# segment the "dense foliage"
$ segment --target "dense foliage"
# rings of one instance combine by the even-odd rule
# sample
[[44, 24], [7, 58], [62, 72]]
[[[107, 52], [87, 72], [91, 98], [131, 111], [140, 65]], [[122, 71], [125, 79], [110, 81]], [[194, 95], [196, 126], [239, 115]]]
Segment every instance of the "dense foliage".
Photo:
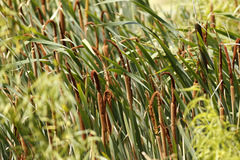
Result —
[[174, 12], [166, 13], [161, 16], [150, 8], [148, 0], [108, 0], [104, 1], [96, 0], [89, 1], [69, 0], [2, 0], [0, 4], [0, 120], [0, 159], [150, 159], [238, 159], [240, 155], [239, 116], [240, 94], [240, 67], [239, 10], [237, 1], [223, 1], [230, 5], [221, 8], [214, 0], [210, 3], [203, 1], [196, 2], [187, 0], [176, 4]]

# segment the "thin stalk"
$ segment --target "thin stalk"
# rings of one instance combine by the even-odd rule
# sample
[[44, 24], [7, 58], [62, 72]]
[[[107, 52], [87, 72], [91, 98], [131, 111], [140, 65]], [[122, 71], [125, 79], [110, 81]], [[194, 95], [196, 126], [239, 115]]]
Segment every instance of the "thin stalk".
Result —
[[233, 119], [233, 121], [235, 116], [234, 113], [235, 115], [234, 110], [235, 96], [234, 88], [233, 75], [231, 65], [230, 59], [226, 46], [224, 46], [224, 48], [227, 60], [228, 67], [230, 79], [230, 88], [231, 102], [232, 109]]

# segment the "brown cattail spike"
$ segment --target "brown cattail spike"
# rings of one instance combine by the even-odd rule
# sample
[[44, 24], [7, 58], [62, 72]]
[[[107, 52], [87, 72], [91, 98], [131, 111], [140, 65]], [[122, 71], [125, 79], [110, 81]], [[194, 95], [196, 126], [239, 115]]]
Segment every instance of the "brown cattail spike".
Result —
[[60, 5], [59, 15], [59, 19], [60, 31], [60, 35], [61, 43], [65, 46], [66, 46], [66, 42], [64, 41], [63, 40], [65, 36], [64, 37], [65, 31], [65, 17], [62, 10], [63, 10], [61, 2], [59, 5]]
[[211, 13], [210, 18], [210, 27], [214, 29], [215, 29], [215, 22], [216, 24], [215, 19], [215, 14], [213, 12], [213, 5], [211, 1], [211, 8], [210, 6], [211, 10], [210, 8]]
[[230, 87], [231, 101], [232, 110], [233, 118], [233, 120], [235, 116], [233, 115], [235, 114], [234, 111], [235, 95], [234, 91], [233, 76], [231, 65], [230, 59], [226, 46], [224, 46], [224, 48], [227, 60], [228, 67], [230, 80]]
[[170, 72], [165, 72], [161, 74], [161, 76], [165, 74], [169, 75], [171, 79], [171, 92], [172, 96], [171, 105], [171, 126], [173, 137], [175, 141], [175, 143], [177, 143], [176, 140], [176, 100], [174, 92], [175, 90], [175, 84], [174, 79]]
[[45, 0], [41, 0], [42, 11], [44, 16], [46, 17], [46, 4]]
[[51, 20], [49, 20], [46, 22], [45, 23], [43, 26], [42, 30], [42, 34], [46, 35], [44, 32], [45, 29], [47, 24], [50, 23], [53, 25], [54, 38], [54, 42], [57, 43], [57, 30], [56, 25], [54, 21], [50, 19]]
[[[234, 63], [237, 57], [237, 51], [240, 52], [240, 38], [237, 38], [236, 42], [235, 43], [233, 54], [232, 64], [233, 70], [234, 72]], [[238, 60], [239, 62], [239, 59]]]
[[159, 151], [161, 154], [161, 158], [164, 159], [167, 155], [166, 141], [165, 130], [164, 122], [163, 121], [161, 107], [162, 109], [162, 100], [160, 96], [160, 94], [157, 90], [152, 96], [149, 104], [149, 112], [151, 119], [152, 122], [154, 127], [154, 131], [157, 136], [158, 134], [158, 127], [156, 121], [154, 112], [153, 107], [154, 98], [157, 97], [158, 99], [158, 109], [159, 119], [161, 134], [162, 138], [163, 152], [163, 156], [162, 154], [162, 150], [160, 146], [161, 146], [160, 137], [158, 136], [160, 138], [157, 138], [158, 143], [159, 147]]
[[106, 106], [105, 106], [101, 92], [101, 89], [97, 73], [94, 69], [91, 73], [91, 78], [94, 83], [94, 79], [95, 79], [96, 87], [98, 92], [97, 95], [98, 105], [100, 114], [100, 118], [102, 127], [102, 140], [105, 147], [106, 144], [106, 139], [107, 141], [106, 134], [107, 129], [106, 122]]
[[36, 13], [37, 11], [39, 15], [39, 19], [42, 26], [44, 24], [41, 11], [39, 7], [36, 7]]

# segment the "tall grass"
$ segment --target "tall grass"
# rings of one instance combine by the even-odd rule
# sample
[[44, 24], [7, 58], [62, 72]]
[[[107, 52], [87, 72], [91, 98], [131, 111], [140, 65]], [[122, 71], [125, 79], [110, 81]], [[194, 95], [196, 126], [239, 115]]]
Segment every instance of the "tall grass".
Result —
[[[239, 18], [237, 12], [226, 12], [226, 8], [220, 9], [215, 2], [207, 4], [202, 1], [195, 3], [189, 2], [188, 7], [178, 2], [179, 7], [175, 11], [177, 16], [166, 13], [161, 17], [151, 9], [147, 0], [129, 1], [72, 1], [68, 0], [54, 1], [17, 1], [5, 0], [0, 2], [0, 67], [0, 159], [7, 159], [162, 159], [225, 159], [229, 158], [238, 159], [239, 155], [239, 77], [239, 35], [237, 31]], [[201, 8], [210, 8], [204, 13], [196, 9], [197, 5]], [[236, 9], [237, 3], [232, 2], [229, 6]], [[226, 25], [220, 22], [227, 20]], [[190, 8], [193, 4], [195, 12]]]

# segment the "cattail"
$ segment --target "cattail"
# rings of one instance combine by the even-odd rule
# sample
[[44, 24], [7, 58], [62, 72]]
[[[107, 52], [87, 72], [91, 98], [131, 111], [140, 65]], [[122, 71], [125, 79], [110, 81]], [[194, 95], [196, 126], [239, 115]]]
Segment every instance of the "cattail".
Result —
[[[105, 36], [104, 26], [102, 26], [102, 30], [103, 40], [104, 43], [102, 48], [104, 56], [109, 58], [109, 55], [108, 46], [105, 40], [106, 39]], [[109, 21], [109, 15], [107, 11], [102, 11], [101, 14], [101, 20], [103, 23], [103, 18], [105, 12], [107, 14], [107, 18]]]
[[66, 46], [66, 42], [64, 41], [63, 40], [65, 36], [64, 37], [65, 33], [65, 17], [62, 11], [63, 10], [62, 5], [60, 2], [59, 6], [60, 4], [59, 17], [59, 21], [60, 31], [60, 35], [61, 43], [65, 46]]
[[[166, 141], [165, 137], [164, 124], [162, 116], [162, 114], [161, 107], [162, 109], [161, 102], [160, 94], [157, 90], [152, 96], [149, 104], [149, 112], [151, 119], [152, 122], [154, 127], [154, 132], [157, 138], [159, 149], [160, 154], [161, 152], [161, 158], [164, 159], [167, 155]], [[158, 134], [158, 128], [157, 123], [154, 112], [153, 107], [154, 98], [156, 97], [157, 95], [158, 101], [158, 108], [159, 120], [161, 132], [162, 139], [163, 151], [164, 156], [163, 154], [162, 156], [162, 152], [160, 138]]]
[[[71, 80], [74, 88], [75, 97], [77, 102], [80, 106], [81, 108], [81, 102], [78, 89], [77, 90], [77, 85], [76, 81], [71, 72], [71, 70], [70, 66], [67, 61], [66, 59], [65, 62], [65, 63], [69, 73], [70, 77]], [[83, 132], [85, 129], [83, 121], [80, 113], [78, 107], [77, 108], [77, 113], [79, 118], [80, 128]], [[82, 134], [82, 138], [85, 140], [86, 139], [86, 135], [84, 134]]]
[[[34, 43], [32, 42], [31, 41], [31, 45], [32, 59], [35, 60], [36, 58], [36, 56], [34, 47]], [[38, 77], [37, 70], [37, 66], [36, 62], [33, 62], [33, 71], [36, 78]]]
[[46, 4], [45, 0], [41, 0], [42, 10], [44, 16], [46, 17]]
[[234, 109], [235, 97], [234, 88], [233, 79], [233, 75], [231, 65], [230, 59], [226, 46], [224, 46], [224, 48], [227, 60], [228, 67], [230, 79], [230, 88], [231, 102], [233, 117], [234, 120]]
[[208, 20], [205, 25], [205, 31], [203, 37], [203, 41], [206, 46], [208, 46], [207, 39], [208, 32], [207, 34], [208, 26]]
[[97, 73], [94, 69], [91, 73], [91, 78], [94, 83], [94, 78], [95, 80], [96, 88], [98, 92], [97, 95], [98, 105], [100, 114], [100, 118], [102, 127], [102, 141], [105, 147], [106, 143], [106, 133], [107, 129], [106, 122], [106, 116], [105, 118], [106, 112], [106, 107], [103, 101], [103, 97], [102, 97], [100, 84]]
[[[111, 85], [112, 83], [109, 73], [106, 69], [107, 67], [104, 61], [103, 60], [101, 55], [97, 48], [96, 48], [92, 46], [91, 46], [93, 50], [96, 55], [100, 60], [103, 64], [103, 68], [106, 80], [106, 88], [108, 88], [110, 83]], [[79, 48], [84, 48], [84, 46], [82, 45], [81, 45], [71, 48], [73, 50]]]
[[[47, 24], [50, 23], [53, 25], [53, 30], [54, 38], [54, 42], [57, 43], [57, 32], [56, 25], [54, 21], [50, 19], [51, 20], [49, 20], [46, 22], [45, 23], [43, 26], [42, 31], [42, 35], [43, 33], [46, 37], [46, 35], [44, 31], [46, 27]], [[58, 63], [59, 66], [60, 63], [60, 57], [58, 53], [55, 58]], [[57, 69], [58, 71], [58, 66]]]
[[[87, 24], [88, 20], [88, 13], [87, 13], [89, 10], [89, 0], [86, 0], [85, 5], [85, 24]], [[86, 30], [84, 30], [84, 31], [86, 35]]]
[[[92, 22], [87, 22], [85, 25], [85, 26], [90, 25], [90, 24], [94, 26], [95, 30], [95, 40], [96, 38], [95, 42], [96, 40], [96, 45], [95, 46], [97, 50], [99, 46], [99, 40], [97, 32], [96, 25]], [[87, 31], [86, 32], [87, 34]]]
[[213, 5], [211, 1], [210, 12], [211, 10], [210, 21], [210, 27], [214, 29], [215, 29], [215, 22], [216, 24], [215, 19], [215, 14], [213, 12]]
[[[109, 13], [106, 11], [102, 11], [101, 14], [101, 20], [103, 23], [103, 18], [105, 12], [107, 14], [107, 18], [109, 22]], [[105, 41], [105, 35], [104, 26], [102, 26], [102, 29], [103, 41]]]
[[[127, 76], [124, 72], [125, 82], [127, 94], [127, 97], [130, 107], [131, 110], [133, 110], [133, 104], [132, 106], [133, 100], [131, 86], [131, 80], [129, 76]], [[130, 70], [129, 66], [128, 64], [128, 68], [126, 68], [124, 59], [120, 50], [118, 46], [116, 45], [118, 44], [116, 44], [110, 40], [106, 39], [105, 41], [110, 42], [117, 50], [118, 51], [122, 66], [125, 70]]]
[[[203, 60], [201, 63], [205, 66], [206, 72], [208, 70], [207, 67], [207, 63], [208, 65], [207, 59], [204, 54], [200, 46], [199, 42], [198, 41], [198, 45], [200, 52], [200, 54]], [[198, 32], [199, 34], [203, 40], [203, 36], [201, 27], [197, 22], [195, 25], [196, 36]], [[198, 40], [198, 35], [197, 38]]]
[[54, 42], [57, 43], [57, 30], [56, 25], [54, 21], [50, 19], [51, 20], [49, 20], [46, 22], [45, 23], [43, 26], [42, 30], [42, 34], [46, 36], [45, 32], [44, 31], [46, 27], [47, 24], [50, 23], [53, 25], [53, 32], [54, 38]]
[[9, 8], [13, 10], [12, 1], [13, 0], [8, 0], [8, 4]]
[[220, 120], [223, 121], [224, 119], [224, 109], [222, 105], [223, 101], [224, 94], [223, 89], [223, 82], [222, 67], [222, 52], [221, 43], [219, 46], [219, 79], [220, 87], [219, 85], [220, 91], [220, 104], [221, 102], [220, 111]]
[[44, 24], [41, 11], [39, 7], [36, 7], [36, 12], [38, 12], [39, 18], [41, 25], [43, 25]]
[[[75, 0], [74, 6], [74, 10], [75, 12], [77, 5], [78, 7], [79, 20], [80, 26], [81, 28], [84, 33], [84, 29], [83, 18], [80, 5], [80, 1], [78, 0], [76, 2]], [[81, 32], [82, 39], [84, 39], [84, 36]]]
[[[233, 69], [232, 69], [234, 72], [234, 63], [237, 57], [237, 49], [239, 53], [240, 51], [240, 38], [237, 38], [236, 42], [235, 43], [233, 54], [232, 65]], [[239, 58], [238, 56], [238, 60], [239, 62]], [[240, 65], [239, 66], [240, 68]]]
[[[114, 95], [113, 94], [110, 90], [106, 90], [104, 93], [104, 97], [103, 98], [105, 106], [106, 106], [106, 104], [107, 102], [112, 113], [112, 99], [114, 99]], [[106, 113], [106, 119], [107, 129], [109, 133], [110, 135], [111, 133], [111, 124], [109, 118], [107, 114], [107, 111]]]
[[171, 92], [172, 96], [171, 105], [171, 128], [174, 140], [175, 140], [175, 143], [177, 143], [176, 138], [176, 99], [174, 94], [175, 88], [175, 84], [174, 79], [170, 72], [165, 72], [161, 74], [161, 76], [165, 74], [169, 75], [171, 79]]

